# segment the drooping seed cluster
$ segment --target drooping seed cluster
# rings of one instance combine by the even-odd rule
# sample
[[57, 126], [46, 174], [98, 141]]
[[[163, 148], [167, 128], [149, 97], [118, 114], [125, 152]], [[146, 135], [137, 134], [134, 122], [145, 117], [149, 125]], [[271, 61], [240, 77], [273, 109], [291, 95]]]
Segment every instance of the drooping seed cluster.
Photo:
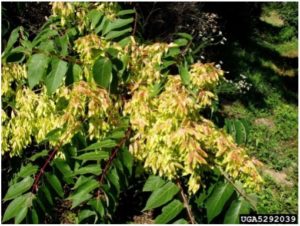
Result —
[[[64, 137], [63, 144], [68, 143], [76, 132], [80, 131], [85, 121], [88, 126], [87, 136], [90, 140], [104, 138], [109, 131], [118, 123], [118, 102], [113, 104], [107, 91], [96, 86], [82, 81], [74, 84], [72, 88], [64, 87], [60, 88], [54, 97], [49, 96], [44, 86], [36, 93], [28, 88], [19, 88], [16, 92], [14, 99], [15, 105], [11, 107], [9, 118], [6, 111], [2, 110], [2, 154], [9, 152], [10, 156], [20, 156], [26, 148], [33, 142], [40, 143], [45, 140], [48, 133], [54, 129], [65, 128], [59, 136]], [[49, 143], [53, 146], [57, 145], [58, 141], [52, 141]], [[65, 101], [65, 106], [60, 106], [62, 100]]]
[[106, 2], [100, 3], [75, 2], [72, 3], [68, 2], [55, 2], [51, 3], [52, 7], [52, 15], [60, 17], [60, 25], [64, 28], [67, 24], [71, 24], [78, 28], [78, 29], [81, 34], [85, 31], [90, 30], [90, 24], [88, 21], [88, 14], [91, 9], [95, 9], [104, 14], [108, 20], [113, 20], [117, 17], [117, 13], [120, 9], [118, 3], [110, 3]]
[[218, 165], [224, 168], [227, 173], [235, 179], [241, 180], [245, 180], [245, 186], [251, 189], [257, 188], [261, 179], [254, 166], [249, 159], [244, 150], [236, 146], [231, 137], [214, 127], [213, 123], [203, 118], [199, 113], [200, 110], [212, 104], [212, 100], [216, 98], [212, 90], [223, 73], [211, 64], [202, 64], [198, 63], [191, 66], [190, 77], [191, 81], [189, 87], [196, 92], [192, 92], [183, 85], [179, 76], [169, 76], [162, 92], [156, 97], [151, 96], [151, 90], [146, 86], [140, 86], [134, 93], [132, 98], [126, 105], [125, 112], [129, 114], [131, 124], [136, 133], [131, 141], [130, 150], [137, 159], [144, 161], [144, 166], [150, 169], [156, 174], [172, 179], [182, 176], [189, 176], [189, 191], [193, 193], [197, 192], [200, 187], [201, 181], [201, 177], [207, 169], [211, 169]]

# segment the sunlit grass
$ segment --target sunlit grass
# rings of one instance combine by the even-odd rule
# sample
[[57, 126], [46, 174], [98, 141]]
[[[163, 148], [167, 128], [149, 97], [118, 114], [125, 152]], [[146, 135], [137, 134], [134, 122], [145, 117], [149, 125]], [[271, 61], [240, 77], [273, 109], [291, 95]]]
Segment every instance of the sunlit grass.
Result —
[[273, 10], [269, 12], [264, 12], [260, 18], [263, 21], [273, 26], [278, 27], [282, 27], [284, 25], [284, 21], [280, 16], [278, 12], [274, 10]]

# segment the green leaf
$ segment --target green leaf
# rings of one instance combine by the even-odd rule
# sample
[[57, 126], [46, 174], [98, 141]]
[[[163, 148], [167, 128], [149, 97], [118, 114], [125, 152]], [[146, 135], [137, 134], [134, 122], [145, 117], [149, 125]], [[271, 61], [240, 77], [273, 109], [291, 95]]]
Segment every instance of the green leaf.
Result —
[[103, 148], [111, 148], [116, 146], [117, 145], [116, 141], [110, 139], [107, 139], [100, 141], [92, 144], [85, 148], [79, 151], [86, 151], [98, 149]]
[[218, 183], [214, 188], [214, 189], [212, 192], [212, 193], [206, 201], [205, 204], [207, 210], [207, 214], [208, 222], [209, 223], [217, 216], [221, 213], [223, 209], [225, 204], [229, 199], [233, 193], [234, 191], [233, 187], [228, 183]]
[[36, 48], [42, 51], [43, 52], [55, 52], [55, 44], [53, 40], [46, 40], [42, 42], [41, 42]]
[[175, 34], [186, 39], [190, 41], [191, 40], [194, 38], [189, 34], [187, 33], [182, 33], [180, 32]]
[[68, 35], [62, 35], [64, 36], [59, 37], [58, 36], [55, 40], [60, 51], [60, 55], [64, 57], [68, 55], [68, 48], [69, 40]]
[[76, 182], [73, 188], [71, 189], [74, 190], [75, 190], [83, 184], [92, 179], [92, 177], [90, 177], [80, 176], [78, 180]]
[[50, 95], [55, 92], [58, 87], [62, 84], [64, 77], [68, 69], [68, 63], [57, 58], [54, 58], [51, 63], [52, 70], [51, 70], [50, 74], [46, 77], [45, 84], [47, 88], [47, 93]]
[[32, 55], [28, 62], [28, 78], [29, 86], [31, 89], [36, 85], [38, 84], [45, 74], [48, 66], [49, 60], [48, 56], [40, 53], [38, 54]]
[[179, 67], [180, 75], [181, 79], [183, 84], [186, 85], [188, 85], [190, 82], [190, 75], [187, 67], [183, 66], [181, 66]]
[[31, 223], [36, 224], [40, 223], [39, 222], [39, 219], [38, 214], [35, 208], [32, 208], [30, 212], [30, 215]]
[[84, 183], [85, 184], [80, 185], [76, 191], [67, 198], [67, 199], [72, 201], [72, 208], [74, 208], [79, 205], [83, 202], [92, 197], [89, 193], [99, 187], [99, 182], [95, 180], [89, 180]]
[[91, 23], [91, 29], [94, 29], [99, 22], [103, 15], [104, 14], [99, 11], [95, 9], [93, 10], [92, 10], [88, 13], [88, 17]]
[[132, 31], [132, 28], [131, 27], [120, 31], [112, 31], [108, 33], [105, 37], [108, 41], [109, 40], [117, 38], [122, 36], [123, 35]]
[[247, 138], [246, 129], [242, 122], [239, 120], [234, 120], [234, 125], [236, 129], [236, 141], [238, 144], [242, 144], [246, 143]]
[[235, 200], [232, 202], [228, 210], [225, 215], [224, 223], [227, 224], [239, 224], [239, 218], [240, 214], [249, 214], [250, 212], [250, 207], [248, 203], [245, 200], [241, 198], [242, 199]]
[[63, 130], [62, 128], [56, 128], [52, 130], [46, 134], [45, 140], [48, 141], [59, 141], [59, 140], [61, 136], [61, 134]]
[[184, 219], [180, 219], [176, 221], [172, 224], [188, 224], [188, 222]]
[[150, 97], [154, 97], [158, 95], [163, 89], [164, 87], [162, 82], [158, 82], [160, 83], [155, 83], [154, 85], [150, 86]]
[[117, 13], [118, 16], [121, 16], [130, 14], [134, 14], [135, 12], [135, 10], [131, 9], [127, 9], [129, 10], [122, 10]]
[[48, 188], [48, 187], [44, 185], [42, 188], [40, 188], [42, 192], [50, 204], [51, 205], [55, 204], [53, 202], [53, 201], [51, 193]]
[[53, 162], [56, 168], [62, 173], [63, 177], [66, 182], [66, 183], [70, 184], [73, 183], [73, 177], [72, 179], [73, 173], [70, 167], [65, 160], [58, 158], [53, 161]]
[[132, 174], [133, 158], [132, 154], [129, 152], [127, 148], [123, 148], [121, 152], [121, 156], [122, 162], [126, 168], [130, 176]]
[[181, 51], [180, 50], [178, 47], [173, 47], [171, 48], [170, 48], [165, 56], [168, 57], [174, 57], [178, 55], [178, 53], [179, 55]]
[[79, 194], [70, 198], [67, 198], [72, 201], [72, 205], [71, 209], [75, 208], [76, 207], [82, 203], [90, 199], [91, 197], [92, 199], [92, 195], [90, 194], [84, 193], [80, 193], [82, 194]]
[[182, 203], [179, 200], [175, 199], [166, 206], [162, 208], [162, 213], [158, 216], [155, 219], [155, 223], [158, 224], [166, 224], [175, 218], [182, 210], [184, 208]]
[[167, 183], [160, 177], [158, 176], [151, 175], [147, 180], [144, 185], [143, 190], [145, 192], [153, 191], [157, 190], [157, 189], [162, 187], [162, 186]]
[[163, 69], [167, 68], [172, 65], [176, 64], [176, 61], [172, 60], [164, 60], [162, 66]]
[[107, 17], [103, 17], [102, 21], [101, 21], [100, 25], [95, 28], [95, 33], [98, 34], [100, 32], [104, 33], [103, 32], [103, 30], [106, 28], [110, 21], [107, 19], [105, 18]]
[[181, 38], [179, 39], [177, 39], [173, 42], [179, 46], [186, 46], [188, 44], [188, 40]]
[[15, 217], [14, 224], [19, 224], [23, 221], [26, 216], [28, 211], [28, 207], [23, 207], [18, 213]]
[[178, 193], [179, 189], [176, 185], [171, 182], [169, 182], [162, 187], [154, 191], [151, 195], [147, 201], [146, 206], [143, 210], [143, 211], [156, 208], [163, 205], [164, 204], [171, 200], [175, 194], [176, 195]]
[[120, 185], [119, 183], [120, 179], [117, 172], [116, 168], [112, 168], [114, 169], [111, 169], [107, 175], [108, 180], [113, 184], [116, 189], [119, 194], [120, 192]]
[[69, 64], [69, 66], [66, 77], [66, 84], [67, 86], [75, 82], [80, 81], [81, 76], [83, 72], [81, 68], [78, 64]]
[[90, 164], [92, 165], [85, 166], [80, 168], [76, 170], [74, 174], [76, 175], [81, 174], [90, 174], [99, 175], [101, 173], [101, 169], [100, 165], [96, 164]]
[[33, 40], [32, 43], [32, 47], [34, 47], [40, 43], [44, 41], [49, 40], [51, 37], [59, 35], [57, 34], [59, 33], [55, 30], [53, 30], [49, 28], [48, 28], [44, 30], [43, 30], [39, 33], [38, 34]]
[[95, 198], [97, 199], [93, 199], [88, 202], [89, 205], [93, 207], [96, 212], [102, 217], [104, 216], [105, 212], [105, 211], [104, 207], [100, 198]]
[[112, 65], [111, 61], [107, 58], [98, 58], [95, 62], [92, 69], [94, 79], [97, 84], [104, 88], [109, 88], [110, 84], [112, 80]]
[[15, 28], [13, 31], [12, 31], [7, 43], [6, 47], [2, 54], [2, 57], [5, 57], [10, 51], [13, 47], [13, 46], [16, 42], [18, 40], [19, 36], [20, 27]]
[[125, 135], [125, 131], [123, 130], [115, 130], [107, 137], [114, 139], [120, 139], [124, 137]]
[[95, 211], [90, 211], [92, 210], [84, 209], [86, 210], [81, 210], [78, 215], [79, 223], [86, 219], [87, 218], [91, 216], [92, 216], [96, 215]]
[[99, 161], [97, 160], [107, 159], [109, 156], [107, 152], [99, 151], [94, 151], [96, 152], [91, 152], [80, 155], [81, 156], [74, 157], [75, 159], [84, 160], [92, 160]]
[[18, 177], [23, 178], [25, 178], [29, 176], [33, 175], [37, 172], [39, 167], [35, 165], [33, 165], [29, 163], [30, 164], [25, 165], [27, 166], [22, 166], [19, 173], [18, 172]]
[[22, 210], [22, 209], [30, 207], [32, 204], [32, 200], [34, 196], [32, 193], [27, 193], [23, 195], [18, 197], [11, 202], [10, 203], [6, 209], [4, 215], [2, 219], [2, 222], [5, 222], [17, 216]]
[[[123, 48], [129, 44], [130, 44], [132, 40], [131, 41], [130, 37], [126, 37], [124, 38], [117, 43]], [[123, 55], [126, 56], [128, 55]]]
[[29, 160], [31, 161], [35, 161], [37, 159], [41, 157], [44, 157], [48, 155], [49, 154], [48, 150], [44, 150], [40, 152], [38, 152], [30, 157]]
[[58, 195], [62, 198], [63, 198], [64, 194], [64, 192], [61, 184], [59, 180], [55, 174], [51, 173], [46, 173], [46, 178], [49, 183]]
[[120, 28], [125, 26], [133, 22], [134, 19], [132, 18], [128, 18], [130, 19], [118, 19], [109, 23], [106, 28], [103, 32], [103, 35], [105, 35], [109, 32]]
[[99, 187], [99, 182], [97, 180], [93, 179], [90, 179], [88, 180], [84, 183], [82, 183], [70, 197], [72, 197], [78, 195], [82, 193], [88, 193], [94, 190]]
[[22, 194], [30, 189], [34, 181], [34, 179], [28, 176], [21, 181], [9, 187], [9, 188], [4, 198], [4, 201], [10, 200], [15, 198]]

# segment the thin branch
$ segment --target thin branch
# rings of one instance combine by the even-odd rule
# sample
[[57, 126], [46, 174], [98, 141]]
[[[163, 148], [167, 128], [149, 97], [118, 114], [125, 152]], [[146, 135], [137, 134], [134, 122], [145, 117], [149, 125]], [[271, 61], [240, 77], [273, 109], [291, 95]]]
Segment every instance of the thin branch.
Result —
[[229, 183], [232, 184], [232, 185], [239, 194], [246, 200], [247, 200], [254, 210], [256, 210], [256, 206], [251, 202], [254, 202], [250, 199], [248, 197], [241, 189], [236, 186], [234, 182], [230, 179], [227, 173], [223, 171], [220, 167], [218, 167], [222, 174]]
[[53, 159], [63, 144], [63, 143], [65, 140], [65, 138], [66, 137], [79, 125], [75, 125], [72, 129], [69, 130], [61, 140], [59, 143], [53, 150], [49, 155], [45, 162], [39, 171], [38, 174], [35, 175], [35, 179], [33, 184], [32, 187], [32, 193], [36, 193], [38, 190], [39, 182], [41, 178], [44, 174], [47, 167]]
[[192, 41], [191, 39], [185, 48], [181, 53], [181, 54], [183, 58], [186, 54], [192, 43]]
[[43, 165], [39, 172], [35, 177], [35, 178], [32, 188], [32, 193], [36, 193], [38, 190], [38, 185], [41, 177], [44, 175], [46, 167], [48, 166], [60, 148], [62, 144], [62, 142], [60, 142], [54, 149], [50, 154]]
[[[101, 175], [99, 177], [99, 184], [102, 185], [103, 183], [108, 170], [110, 167], [118, 152], [123, 145], [129, 137], [131, 133], [131, 128], [128, 128], [125, 134], [125, 135], [120, 141], [114, 148], [107, 162], [106, 163]], [[100, 187], [97, 192], [97, 197], [101, 196], [100, 195]]]
[[176, 181], [178, 187], [179, 187], [182, 200], [186, 209], [189, 219], [190, 223], [193, 224], [197, 224], [197, 222], [196, 222], [191, 209], [190, 207], [187, 199], [183, 189], [182, 187], [179, 179], [177, 179], [177, 183]]
[[134, 26], [132, 34], [132, 36], [134, 36], [136, 32], [137, 26], [138, 14], [135, 8], [135, 13]]

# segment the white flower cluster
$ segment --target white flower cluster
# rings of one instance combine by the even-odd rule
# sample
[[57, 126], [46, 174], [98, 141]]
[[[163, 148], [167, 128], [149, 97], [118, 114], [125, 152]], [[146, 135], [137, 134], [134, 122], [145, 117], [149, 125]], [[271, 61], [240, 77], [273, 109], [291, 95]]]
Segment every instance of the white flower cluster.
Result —
[[234, 86], [240, 94], [246, 94], [249, 90], [250, 92], [250, 90], [252, 86], [252, 84], [247, 81], [247, 76], [243, 74], [240, 74], [240, 79], [236, 82], [235, 82], [232, 80], [223, 79], [226, 81], [226, 82]]

